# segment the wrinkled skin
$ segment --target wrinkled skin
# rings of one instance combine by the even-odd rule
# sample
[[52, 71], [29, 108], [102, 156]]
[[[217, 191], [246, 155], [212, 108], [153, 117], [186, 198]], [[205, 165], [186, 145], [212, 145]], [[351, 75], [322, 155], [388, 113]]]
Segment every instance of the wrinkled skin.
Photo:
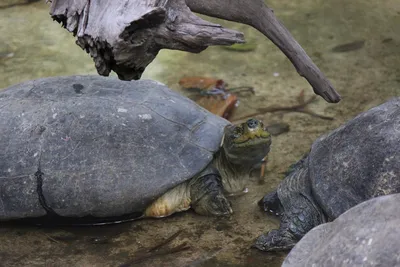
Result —
[[[198, 213], [204, 215], [224, 216], [229, 215], [233, 212], [231, 206], [224, 193], [235, 195], [243, 193], [245, 181], [244, 181], [253, 167], [261, 162], [269, 152], [271, 143], [271, 136], [261, 121], [254, 119], [250, 119], [245, 122], [237, 125], [229, 125], [224, 128], [224, 136], [222, 148], [217, 157], [222, 163], [221, 174], [216, 168], [210, 176], [195, 178], [191, 186], [192, 204], [193, 209]], [[229, 184], [232, 188], [228, 189], [222, 185]]]
[[311, 188], [307, 175], [307, 158], [304, 158], [292, 166], [288, 175], [279, 186], [277, 190], [266, 195], [258, 203], [262, 210], [280, 217], [281, 224], [279, 229], [275, 229], [259, 237], [254, 245], [254, 247], [264, 251], [282, 251], [289, 250], [309, 231], [315, 226], [328, 221], [321, 209], [312, 197]]

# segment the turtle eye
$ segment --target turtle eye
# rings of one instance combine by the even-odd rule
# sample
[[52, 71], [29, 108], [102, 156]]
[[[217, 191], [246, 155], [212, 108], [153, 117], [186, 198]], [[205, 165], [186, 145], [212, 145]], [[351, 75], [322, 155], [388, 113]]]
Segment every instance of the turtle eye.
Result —
[[248, 128], [251, 129], [253, 129], [257, 127], [259, 122], [257, 120], [253, 119], [248, 119], [246, 123]]
[[236, 127], [233, 132], [232, 137], [235, 138], [239, 138], [243, 133], [243, 129], [240, 127]]

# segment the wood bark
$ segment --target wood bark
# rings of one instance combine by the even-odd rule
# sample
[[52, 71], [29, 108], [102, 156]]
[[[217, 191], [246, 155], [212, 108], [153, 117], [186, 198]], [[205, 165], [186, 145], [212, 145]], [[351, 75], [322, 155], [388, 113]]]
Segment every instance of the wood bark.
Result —
[[108, 76], [111, 70], [115, 71], [120, 79], [125, 80], [139, 79], [147, 66], [156, 56], [161, 48], [175, 49], [198, 53], [212, 45], [227, 45], [244, 42], [244, 38], [242, 33], [224, 28], [219, 25], [205, 21], [192, 13], [183, 0], [112, 0], [52, 0], [50, 14], [57, 21], [61, 23], [69, 31], [77, 36], [77, 44], [85, 50], [93, 57], [97, 70], [100, 75]]
[[50, 11], [51, 16], [77, 37], [77, 44], [89, 53], [93, 59], [99, 75], [108, 76], [111, 70], [115, 71], [120, 79], [125, 80], [139, 79], [147, 66], [151, 63], [161, 49], [172, 49], [198, 53], [212, 45], [228, 45], [244, 42], [244, 37], [242, 33], [206, 21], [196, 16], [193, 12], [250, 25], [260, 31], [282, 50], [295, 67], [300, 75], [306, 78], [313, 88], [315, 93], [323, 97], [327, 102], [336, 103], [340, 101], [340, 96], [327, 79], [289, 32], [262, 0], [111, 0], [52, 0]]
[[298, 73], [308, 81], [312, 87], [315, 94], [322, 96], [327, 102], [336, 103], [340, 101], [341, 97], [336, 91], [320, 69], [316, 66], [304, 50], [282, 23], [276, 17], [271, 9], [261, 0], [186, 0], [187, 4], [192, 11], [209, 16], [250, 25], [258, 30], [271, 40], [288, 58], [292, 62]]

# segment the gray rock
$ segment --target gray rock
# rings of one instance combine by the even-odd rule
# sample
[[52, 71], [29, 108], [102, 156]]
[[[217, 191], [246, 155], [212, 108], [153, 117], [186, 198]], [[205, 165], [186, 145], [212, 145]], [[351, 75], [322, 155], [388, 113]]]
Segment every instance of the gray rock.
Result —
[[296, 245], [291, 251], [284, 261], [282, 267], [303, 267], [344, 266], [360, 267], [375, 266], [400, 266], [400, 194], [392, 194], [371, 199], [356, 206], [345, 212], [332, 222], [323, 224], [316, 227], [306, 234]]

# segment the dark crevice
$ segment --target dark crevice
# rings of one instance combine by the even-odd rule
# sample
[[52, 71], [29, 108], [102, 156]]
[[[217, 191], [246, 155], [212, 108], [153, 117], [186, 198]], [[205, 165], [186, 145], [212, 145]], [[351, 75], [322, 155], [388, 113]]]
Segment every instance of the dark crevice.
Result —
[[56, 214], [52, 215], [48, 214], [40, 217], [30, 218], [23, 218], [10, 221], [1, 221], [2, 225], [8, 225], [8, 224], [13, 226], [18, 225], [37, 225], [45, 227], [69, 227], [78, 227], [97, 226], [99, 227], [108, 225], [125, 223], [137, 220], [143, 218], [143, 212], [134, 212], [132, 213], [118, 216], [103, 218], [95, 217], [90, 215], [82, 217], [71, 217], [61, 216]]
[[[78, 226], [101, 225], [115, 224], [122, 223], [132, 221], [139, 219], [143, 217], [143, 212], [135, 212], [119, 216], [115, 216], [104, 218], [95, 217], [90, 215], [82, 217], [72, 217], [62, 216], [56, 213], [48, 204], [43, 193], [43, 178], [44, 174], [39, 166], [38, 169], [35, 174], [34, 173], [37, 183], [37, 192], [40, 204], [47, 214], [43, 216], [34, 218], [23, 218], [15, 220], [10, 221], [10, 224], [14, 225], [19, 223], [24, 224], [33, 224], [45, 226]], [[6, 221], [1, 223], [7, 223]]]
[[39, 202], [40, 204], [47, 213], [47, 215], [52, 216], [60, 216], [50, 207], [49, 207], [43, 194], [43, 188], [42, 190], [43, 182], [43, 177], [44, 173], [40, 170], [40, 166], [35, 174], [35, 175], [37, 183], [37, 193], [39, 198]]

